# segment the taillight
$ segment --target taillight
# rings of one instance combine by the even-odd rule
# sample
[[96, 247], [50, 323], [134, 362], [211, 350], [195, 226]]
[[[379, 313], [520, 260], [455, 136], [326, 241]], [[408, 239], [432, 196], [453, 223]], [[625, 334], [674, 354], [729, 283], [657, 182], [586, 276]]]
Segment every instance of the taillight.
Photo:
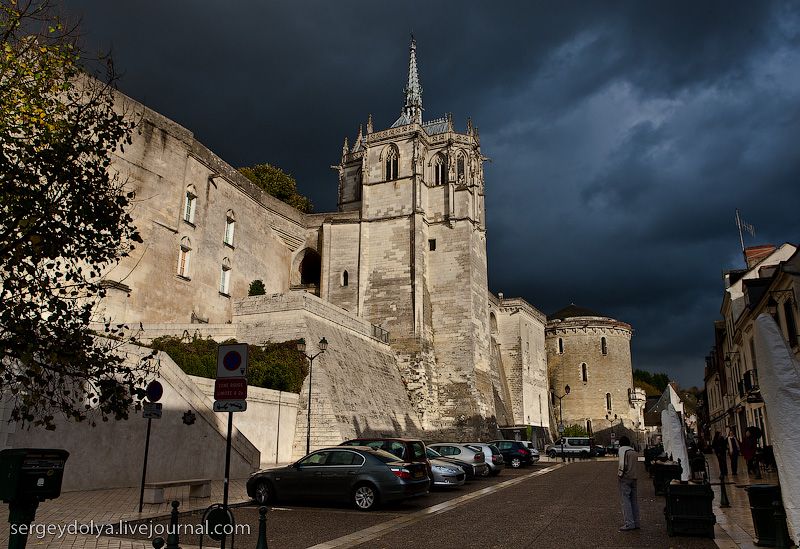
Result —
[[395, 476], [402, 479], [412, 479], [411, 472], [407, 468], [395, 467], [390, 467]]
[[482, 462], [485, 461], [484, 454], [479, 452], [477, 453], [476, 453], [474, 457], [474, 461], [478, 462]]
[[497, 462], [499, 458], [500, 457], [496, 455], [492, 455], [492, 460], [493, 462]]
[[518, 453], [522, 455], [528, 455], [529, 453], [529, 451], [527, 449], [521, 448], [519, 450], [518, 448]]

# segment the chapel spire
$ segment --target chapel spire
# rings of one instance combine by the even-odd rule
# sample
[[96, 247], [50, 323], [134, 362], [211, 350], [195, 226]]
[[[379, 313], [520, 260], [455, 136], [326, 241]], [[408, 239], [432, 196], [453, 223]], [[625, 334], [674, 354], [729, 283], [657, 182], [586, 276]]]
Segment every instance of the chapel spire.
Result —
[[422, 89], [419, 79], [416, 58], [416, 42], [412, 34], [411, 38], [408, 80], [407, 86], [405, 88], [405, 100], [404, 113], [407, 123], [415, 123], [422, 124]]

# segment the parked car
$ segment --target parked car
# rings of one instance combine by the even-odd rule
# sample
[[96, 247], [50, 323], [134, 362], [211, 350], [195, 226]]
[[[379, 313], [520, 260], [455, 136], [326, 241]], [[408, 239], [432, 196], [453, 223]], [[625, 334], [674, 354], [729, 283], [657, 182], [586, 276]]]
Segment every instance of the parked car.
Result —
[[546, 446], [546, 452], [549, 457], [553, 458], [562, 455], [562, 439], [563, 441], [563, 455], [566, 457], [577, 457], [586, 458], [591, 457], [594, 453], [593, 446], [589, 437], [573, 437], [568, 436], [557, 439], [553, 444]]
[[477, 477], [484, 477], [488, 475], [489, 468], [485, 461], [478, 462], [450, 456], [445, 456], [434, 450], [430, 446], [426, 450], [429, 459], [440, 459], [458, 466], [464, 470], [467, 480], [471, 480]]
[[428, 472], [428, 476], [432, 478], [432, 472], [431, 465], [426, 454], [426, 446], [421, 440], [400, 438], [360, 438], [346, 441], [340, 444], [343, 446], [365, 446], [373, 448], [381, 449], [390, 453], [405, 461], [425, 463]]
[[466, 480], [466, 474], [463, 468], [459, 465], [439, 458], [428, 458], [431, 464], [432, 474], [432, 486], [437, 487], [455, 487], [462, 486]]
[[538, 460], [538, 451], [535, 460], [529, 448], [521, 441], [511, 440], [497, 440], [489, 442], [498, 448], [503, 456], [506, 463], [513, 468], [519, 468], [524, 465], [531, 464]]
[[247, 480], [247, 494], [262, 505], [278, 500], [319, 500], [350, 501], [358, 510], [367, 511], [374, 509], [378, 504], [402, 500], [427, 493], [430, 485], [425, 463], [400, 460], [394, 455], [382, 450], [363, 446], [346, 448], [340, 446], [317, 450], [288, 466], [256, 472]]
[[618, 455], [619, 450], [619, 446], [620, 446], [618, 441], [613, 441], [612, 443], [607, 446], [606, 447], [606, 453], [609, 455]]
[[605, 447], [601, 445], [594, 445], [594, 451], [596, 456], [601, 457], [605, 456], [607, 452], [607, 451]]
[[485, 461], [488, 466], [490, 475], [495, 476], [499, 474], [505, 466], [504, 457], [498, 448], [494, 445], [487, 443], [468, 443], [467, 445], [471, 447], [480, 449], [484, 455]]

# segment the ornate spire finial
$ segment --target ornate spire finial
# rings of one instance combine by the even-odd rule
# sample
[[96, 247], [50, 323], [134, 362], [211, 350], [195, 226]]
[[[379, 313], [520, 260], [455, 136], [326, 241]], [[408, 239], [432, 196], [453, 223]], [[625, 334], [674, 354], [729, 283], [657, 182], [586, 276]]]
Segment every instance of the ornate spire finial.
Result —
[[349, 145], [347, 137], [344, 138], [344, 139], [342, 151], [342, 155], [343, 157], [349, 153]]
[[422, 89], [419, 79], [416, 58], [416, 42], [412, 33], [411, 37], [408, 81], [405, 90], [405, 100], [404, 113], [409, 123], [414, 122], [422, 125]]
[[359, 126], [358, 134], [354, 144], [354, 151], [360, 148], [361, 143], [362, 145], [363, 137], [363, 126], [361, 123]]
[[448, 131], [452, 132], [454, 130], [452, 117], [452, 113], [447, 113], [447, 121]]
[[373, 125], [373, 121], [371, 113], [368, 116], [367, 127], [366, 132], [367, 130], [367, 134], [373, 133], [374, 130]]
[[468, 117], [467, 126], [467, 133], [468, 135], [472, 135], [473, 133], [473, 125], [471, 117]]

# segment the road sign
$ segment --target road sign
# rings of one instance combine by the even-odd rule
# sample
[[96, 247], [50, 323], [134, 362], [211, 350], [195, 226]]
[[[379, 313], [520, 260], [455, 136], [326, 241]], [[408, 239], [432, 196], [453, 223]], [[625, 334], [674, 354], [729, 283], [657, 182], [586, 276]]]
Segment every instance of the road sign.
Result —
[[162, 404], [153, 402], [145, 402], [144, 404], [142, 417], [146, 419], [160, 419], [162, 416]]
[[247, 382], [246, 378], [220, 378], [215, 380], [214, 397], [216, 401], [233, 400], [243, 400], [247, 398]]
[[220, 345], [218, 348], [217, 378], [242, 377], [246, 377], [247, 364], [248, 358], [248, 344], [232, 344], [230, 345]]
[[558, 426], [558, 430], [559, 434], [563, 434], [565, 430], [565, 427], [563, 423], [559, 423]]
[[220, 401], [215, 401], [214, 403], [213, 410], [216, 412], [242, 412], [247, 410], [247, 404], [246, 400], [222, 400]]
[[613, 431], [611, 434], [611, 439], [613, 442], [616, 438], [615, 434]]
[[146, 396], [148, 400], [152, 403], [158, 402], [163, 395], [163, 388], [162, 384], [158, 381], [154, 380], [149, 383], [146, 388]]

